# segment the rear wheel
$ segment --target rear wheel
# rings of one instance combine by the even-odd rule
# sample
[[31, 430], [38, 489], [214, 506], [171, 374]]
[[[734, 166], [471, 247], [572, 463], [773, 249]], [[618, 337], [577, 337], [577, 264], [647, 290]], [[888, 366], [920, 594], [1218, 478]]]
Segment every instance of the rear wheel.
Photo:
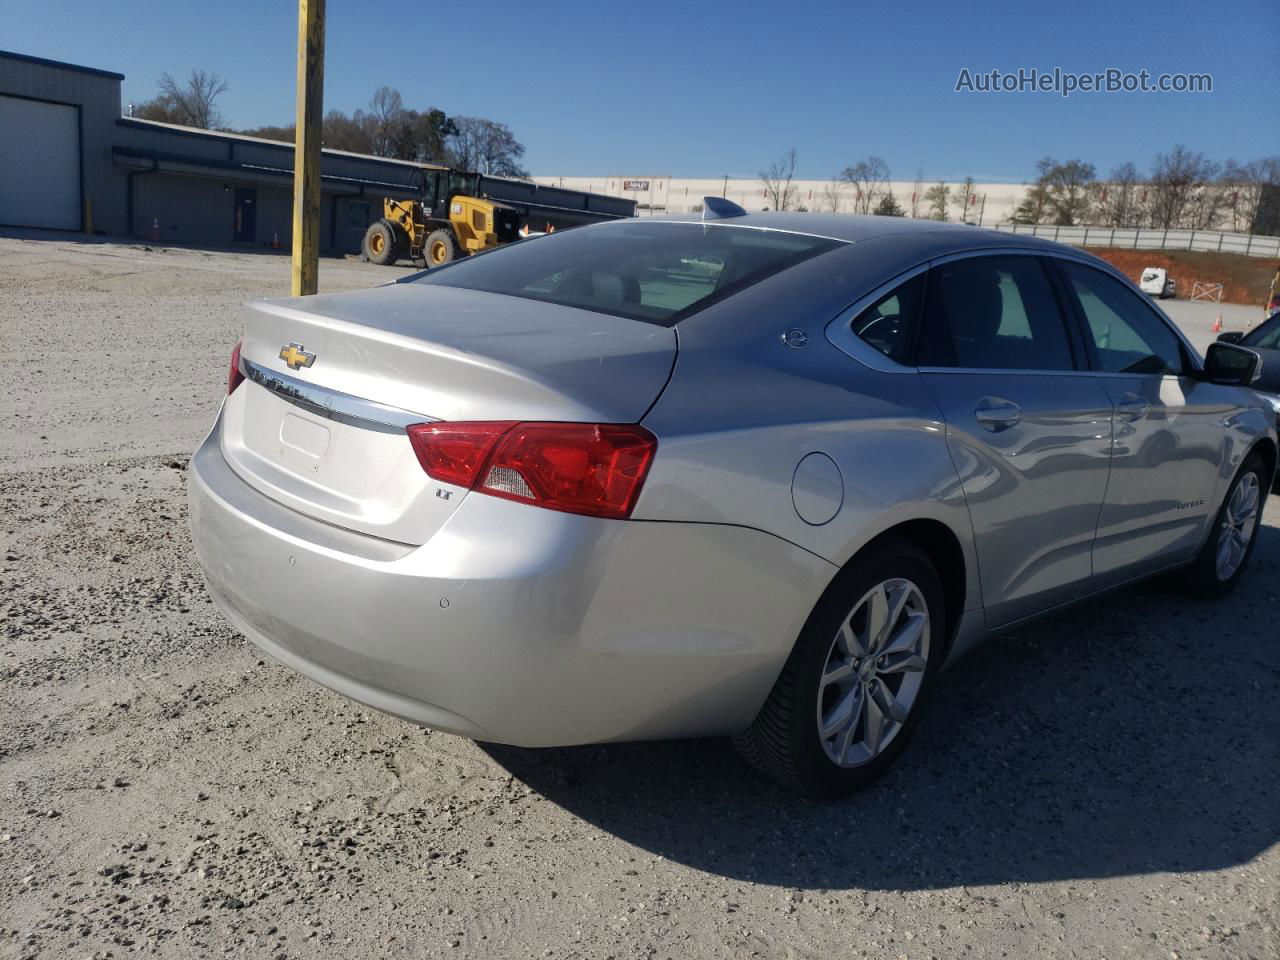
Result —
[[930, 559], [912, 542], [894, 539], [873, 547], [850, 563], [830, 587], [809, 618], [766, 703], [749, 729], [733, 739], [741, 754], [756, 768], [791, 789], [812, 797], [835, 798], [876, 780], [892, 765], [913, 733], [945, 650], [946, 620], [942, 584]]
[[442, 228], [431, 232], [428, 236], [424, 245], [424, 254], [426, 263], [429, 268], [443, 265], [454, 260], [457, 254], [456, 242], [452, 230]]
[[382, 219], [370, 225], [365, 234], [362, 253], [363, 258], [380, 265], [391, 265], [399, 258], [401, 244], [399, 227], [390, 220]]
[[1252, 553], [1265, 501], [1270, 476], [1262, 457], [1252, 452], [1245, 460], [1229, 488], [1206, 542], [1183, 576], [1184, 588], [1194, 595], [1210, 599], [1223, 596], [1231, 591], [1239, 580]]

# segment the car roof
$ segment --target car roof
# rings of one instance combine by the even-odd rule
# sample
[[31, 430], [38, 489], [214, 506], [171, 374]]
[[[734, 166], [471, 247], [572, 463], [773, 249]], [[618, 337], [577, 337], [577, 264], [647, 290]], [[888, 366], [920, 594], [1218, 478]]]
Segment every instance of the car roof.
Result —
[[700, 214], [676, 214], [641, 218], [645, 220], [709, 224], [799, 233], [851, 243], [863, 243], [880, 239], [895, 238], [900, 242], [914, 239], [933, 256], [985, 247], [1018, 248], [1022, 247], [1060, 253], [1069, 251], [1078, 256], [1080, 251], [1028, 234], [1016, 234], [963, 224], [902, 217], [804, 212], [764, 212], [703, 220]]

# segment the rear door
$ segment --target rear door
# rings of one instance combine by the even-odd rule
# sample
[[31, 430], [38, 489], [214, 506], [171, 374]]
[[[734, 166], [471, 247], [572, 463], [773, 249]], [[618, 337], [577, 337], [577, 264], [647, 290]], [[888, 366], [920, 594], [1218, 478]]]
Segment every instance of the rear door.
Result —
[[1215, 508], [1220, 474], [1227, 455], [1228, 434], [1221, 421], [1235, 411], [1239, 396], [1233, 390], [1191, 379], [1192, 362], [1179, 335], [1142, 295], [1102, 270], [1072, 260], [1054, 260], [1079, 319], [1097, 378], [1115, 407], [1111, 478], [1099, 520], [1094, 555], [1094, 573], [1107, 581], [1117, 581], [1188, 558], [1198, 549], [1204, 527]]
[[1110, 400], [1095, 378], [1084, 372], [1083, 344], [1067, 319], [1044, 263], [1034, 255], [1005, 255], [955, 258], [932, 266], [916, 360], [923, 380], [941, 408], [947, 424], [948, 443], [964, 489], [975, 532], [981, 586], [988, 626], [999, 626], [1064, 601], [1087, 589], [1094, 534], [1107, 483], [1112, 411]]

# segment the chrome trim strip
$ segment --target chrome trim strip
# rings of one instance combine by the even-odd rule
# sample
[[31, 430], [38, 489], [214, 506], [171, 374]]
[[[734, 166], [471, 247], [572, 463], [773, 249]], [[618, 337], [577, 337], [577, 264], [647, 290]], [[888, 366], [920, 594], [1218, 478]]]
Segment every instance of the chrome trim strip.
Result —
[[260, 366], [241, 357], [241, 367], [246, 378], [270, 391], [285, 401], [324, 418], [356, 427], [389, 433], [403, 433], [409, 424], [433, 422], [437, 419], [361, 398], [304, 381]]

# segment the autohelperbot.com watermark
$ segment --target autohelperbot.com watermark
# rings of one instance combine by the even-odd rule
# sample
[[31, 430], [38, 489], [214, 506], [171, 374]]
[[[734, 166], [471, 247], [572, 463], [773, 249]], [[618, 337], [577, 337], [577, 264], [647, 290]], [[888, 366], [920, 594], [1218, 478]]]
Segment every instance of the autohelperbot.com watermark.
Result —
[[1213, 76], [1207, 73], [1164, 73], [1154, 74], [1147, 70], [1129, 71], [1113, 68], [1087, 73], [1070, 72], [1057, 67], [1050, 70], [1023, 67], [1013, 71], [990, 70], [978, 71], [962, 68], [955, 84], [955, 92], [992, 93], [1049, 93], [1067, 97], [1078, 93], [1211, 93], [1213, 89]]

